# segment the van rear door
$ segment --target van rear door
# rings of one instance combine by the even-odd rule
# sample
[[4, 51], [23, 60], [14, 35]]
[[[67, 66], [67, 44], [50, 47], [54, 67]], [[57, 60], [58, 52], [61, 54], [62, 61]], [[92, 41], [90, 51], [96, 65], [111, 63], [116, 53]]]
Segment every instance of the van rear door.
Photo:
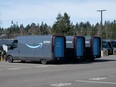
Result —
[[99, 37], [93, 37], [92, 46], [93, 56], [96, 57], [101, 57], [101, 38]]
[[83, 37], [77, 36], [76, 39], [76, 44], [75, 42], [76, 49], [75, 47], [76, 51], [76, 56], [79, 57], [84, 57], [85, 47], [85, 38]]
[[65, 46], [64, 37], [60, 37], [56, 36], [54, 42], [54, 57], [60, 58], [58, 57], [64, 57]]

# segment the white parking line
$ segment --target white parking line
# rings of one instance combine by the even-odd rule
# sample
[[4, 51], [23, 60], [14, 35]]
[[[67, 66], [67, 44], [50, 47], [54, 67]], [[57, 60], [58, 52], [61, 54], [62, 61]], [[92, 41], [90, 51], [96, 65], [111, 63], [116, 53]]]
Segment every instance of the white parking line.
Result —
[[33, 66], [36, 68], [45, 67], [49, 67], [46, 65], [42, 65], [38, 66]]
[[104, 82], [96, 81], [92, 81], [80, 80], [75, 80], [76, 82], [87, 83], [92, 83], [103, 84], [116, 85], [116, 82]]
[[54, 84], [49, 84], [52, 86], [57, 87], [61, 87], [71, 85], [71, 83], [56, 83]]
[[18, 70], [23, 68], [7, 68], [7, 70]]
[[[11, 67], [4, 69], [7, 70], [15, 70], [24, 69], [37, 68], [41, 68], [50, 67], [46, 65], [39, 65], [41, 66], [37, 66], [27, 67]], [[2, 70], [0, 70], [0, 71], [4, 71]]]
[[116, 75], [109, 75], [109, 77], [116, 77]]
[[33, 67], [37, 68], [44, 67], [42, 68], [46, 67], [49, 67], [54, 66], [56, 65], [38, 65], [40, 66], [35, 66]]
[[[8, 70], [16, 70], [25, 69], [38, 68], [44, 68], [54, 66], [56, 65], [35, 65], [37, 66], [32, 66], [28, 67], [30, 66], [26, 67], [22, 67], [18, 66], [20, 67], [16, 66], [2, 66], [3, 67], [5, 68], [2, 70], [1, 68], [0, 71]], [[1, 66], [0, 66], [0, 67], [1, 67]]]
[[97, 80], [95, 81], [103, 80], [107, 79], [107, 77], [98, 77], [94, 78], [90, 78], [89, 80]]

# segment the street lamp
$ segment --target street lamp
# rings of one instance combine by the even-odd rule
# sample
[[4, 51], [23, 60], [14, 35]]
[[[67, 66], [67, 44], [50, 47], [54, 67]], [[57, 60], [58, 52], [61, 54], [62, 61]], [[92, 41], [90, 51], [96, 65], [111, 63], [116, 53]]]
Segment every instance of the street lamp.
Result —
[[[103, 22], [102, 24], [103, 20], [103, 12], [107, 10], [97, 10], [97, 12], [101, 12], [101, 20], [100, 25], [101, 23], [101, 29], [103, 29]], [[99, 35], [101, 31], [101, 38], [102, 36], [102, 30], [99, 30]]]

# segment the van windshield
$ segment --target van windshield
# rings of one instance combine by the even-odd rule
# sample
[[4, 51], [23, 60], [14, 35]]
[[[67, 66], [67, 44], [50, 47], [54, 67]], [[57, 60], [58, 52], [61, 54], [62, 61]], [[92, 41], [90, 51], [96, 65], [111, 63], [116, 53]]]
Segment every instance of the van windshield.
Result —
[[12, 43], [12, 45], [7, 49], [9, 50], [13, 49], [12, 50], [15, 48], [17, 48], [18, 42], [18, 40], [14, 40]]
[[116, 42], [112, 42], [112, 46], [115, 47], [116, 47]]
[[108, 42], [108, 45], [111, 49], [112, 47], [112, 46], [111, 42]]
[[102, 47], [105, 48], [109, 47], [108, 46], [107, 43], [103, 41], [102, 43]]
[[14, 40], [12, 46], [13, 44], [13, 48], [16, 48], [18, 43], [18, 40]]

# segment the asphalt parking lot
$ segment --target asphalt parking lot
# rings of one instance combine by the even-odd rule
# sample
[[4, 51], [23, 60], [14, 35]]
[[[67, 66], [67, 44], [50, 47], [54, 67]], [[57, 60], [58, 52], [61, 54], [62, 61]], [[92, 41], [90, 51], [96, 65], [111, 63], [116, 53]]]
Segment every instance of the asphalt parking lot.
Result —
[[13, 63], [1, 62], [0, 65], [0, 87], [116, 87], [116, 55], [113, 55], [109, 56], [105, 56], [99, 59], [92, 63], [93, 62], [86, 62], [74, 64], [51, 64], [43, 65], [39, 63], [23, 63], [17, 62]]

